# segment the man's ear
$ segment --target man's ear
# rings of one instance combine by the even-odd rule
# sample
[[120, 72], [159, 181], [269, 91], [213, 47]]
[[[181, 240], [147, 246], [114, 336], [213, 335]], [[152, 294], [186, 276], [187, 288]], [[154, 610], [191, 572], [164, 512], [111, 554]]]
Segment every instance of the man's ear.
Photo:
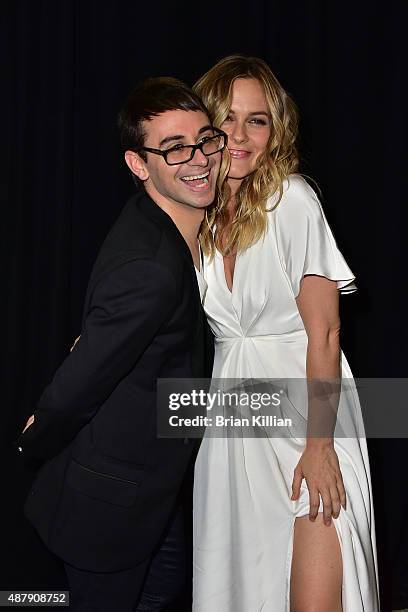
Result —
[[145, 181], [149, 178], [149, 173], [147, 168], [146, 163], [138, 154], [130, 150], [125, 152], [125, 161], [132, 173], [136, 175], [140, 180]]

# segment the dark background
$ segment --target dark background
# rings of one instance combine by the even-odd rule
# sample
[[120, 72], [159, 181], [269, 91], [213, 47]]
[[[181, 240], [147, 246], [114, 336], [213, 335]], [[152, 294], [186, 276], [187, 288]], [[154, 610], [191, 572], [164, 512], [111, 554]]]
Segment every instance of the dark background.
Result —
[[[135, 0], [31, 0], [2, 3], [1, 59], [3, 70], [1, 102], [1, 145], [5, 178], [1, 183], [2, 215], [6, 220], [1, 240], [6, 264], [1, 302], [3, 307], [2, 351], [1, 482], [1, 589], [57, 589], [65, 586], [59, 563], [45, 550], [22, 515], [22, 505], [33, 474], [21, 466], [10, 444], [35, 406], [35, 402], [80, 331], [81, 310], [88, 276], [99, 246], [133, 188], [121, 157], [115, 121], [120, 105], [135, 83], [146, 76], [175, 75], [191, 84], [221, 57], [236, 51], [263, 57], [298, 104], [301, 118], [302, 171], [316, 179], [322, 191], [325, 211], [339, 245], [358, 280], [359, 293], [342, 298], [343, 346], [356, 377], [405, 377], [407, 334], [405, 323], [406, 231], [402, 221], [406, 178], [405, 158], [407, 96], [403, 84], [406, 79], [406, 32], [408, 5], [406, 1], [373, 2], [254, 0], [227, 2], [139, 2]], [[384, 612], [394, 607], [408, 607], [407, 561], [408, 478], [406, 472], [407, 440], [370, 441], [382, 594]]]

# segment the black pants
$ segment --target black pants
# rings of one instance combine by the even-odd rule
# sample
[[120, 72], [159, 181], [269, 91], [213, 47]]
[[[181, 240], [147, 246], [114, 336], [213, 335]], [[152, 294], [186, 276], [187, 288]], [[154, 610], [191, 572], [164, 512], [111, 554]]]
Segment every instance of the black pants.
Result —
[[75, 612], [163, 612], [181, 592], [184, 588], [187, 574], [186, 557], [185, 523], [183, 510], [179, 508], [173, 516], [162, 538], [159, 546], [151, 557], [136, 567], [117, 572], [108, 573], [84, 571], [65, 563], [65, 568], [70, 588], [70, 611]]

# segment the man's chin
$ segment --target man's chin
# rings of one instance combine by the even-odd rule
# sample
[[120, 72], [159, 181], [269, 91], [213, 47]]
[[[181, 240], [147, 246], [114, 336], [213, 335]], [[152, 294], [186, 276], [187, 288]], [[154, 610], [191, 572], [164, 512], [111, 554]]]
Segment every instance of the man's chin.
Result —
[[186, 201], [185, 204], [186, 205], [197, 210], [203, 210], [203, 211], [212, 204], [213, 200], [209, 201], [203, 201], [199, 202], [197, 201], [193, 201], [189, 200], [191, 201]]
[[190, 206], [197, 208], [205, 208], [211, 205], [215, 198], [215, 191], [213, 188], [210, 192], [190, 194], [184, 198], [184, 202]]

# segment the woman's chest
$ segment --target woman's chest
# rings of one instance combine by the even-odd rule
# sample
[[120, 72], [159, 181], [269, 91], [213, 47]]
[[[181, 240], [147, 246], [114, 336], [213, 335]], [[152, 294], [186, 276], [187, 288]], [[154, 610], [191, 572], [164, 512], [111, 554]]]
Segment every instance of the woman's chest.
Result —
[[215, 333], [225, 334], [225, 327], [233, 332], [246, 335], [250, 332], [255, 335], [259, 333], [280, 333], [271, 330], [271, 326], [286, 331], [288, 321], [291, 326], [299, 315], [290, 285], [281, 263], [276, 245], [267, 233], [264, 239], [259, 241], [244, 252], [237, 254], [234, 262], [226, 261], [218, 251], [212, 260], [205, 260], [204, 275], [208, 286], [204, 303], [205, 310]]

